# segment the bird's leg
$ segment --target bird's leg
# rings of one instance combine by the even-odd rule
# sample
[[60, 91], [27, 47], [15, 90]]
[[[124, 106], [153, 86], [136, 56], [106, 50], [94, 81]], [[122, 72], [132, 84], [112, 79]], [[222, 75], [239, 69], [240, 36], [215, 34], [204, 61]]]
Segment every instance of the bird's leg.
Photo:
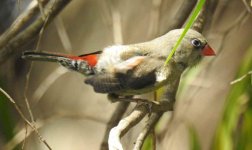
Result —
[[111, 94], [108, 94], [108, 99], [112, 102], [122, 101], [135, 102], [141, 102], [151, 104], [159, 105], [160, 103], [156, 101], [152, 101], [145, 99], [139, 98], [135, 98], [132, 96], [121, 96], [113, 93], [109, 93]]
[[162, 111], [166, 112], [164, 111], [169, 111], [173, 110], [173, 105], [171, 105], [171, 102], [164, 100], [166, 101], [162, 101], [156, 102], [158, 101], [152, 101], [145, 99], [137, 98], [133, 98], [133, 96], [121, 96], [113, 93], [109, 93], [111, 94], [108, 94], [108, 99], [112, 102], [123, 101], [130, 102], [134, 102], [140, 104], [145, 104], [145, 105], [149, 111], [150, 113], [158, 111], [158, 112]]
[[133, 98], [133, 96], [122, 96], [115, 94], [110, 93], [109, 95], [108, 93], [108, 99], [112, 102], [122, 101], [135, 102], [139, 104], [144, 104], [146, 107], [147, 108], [149, 116], [151, 115], [152, 111], [152, 110], [153, 105], [159, 105], [159, 103], [151, 101], [149, 101], [145, 99], [137, 98]]

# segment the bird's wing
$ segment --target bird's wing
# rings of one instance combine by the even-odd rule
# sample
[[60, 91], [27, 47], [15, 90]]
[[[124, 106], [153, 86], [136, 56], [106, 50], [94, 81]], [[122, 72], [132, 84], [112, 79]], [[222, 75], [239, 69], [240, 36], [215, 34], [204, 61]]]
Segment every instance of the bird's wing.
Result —
[[109, 72], [95, 75], [86, 79], [85, 83], [92, 85], [95, 91], [99, 93], [114, 93], [119, 91], [128, 90], [135, 90], [143, 88], [147, 86], [149, 86], [153, 85], [156, 81], [156, 69], [160, 68], [163, 64], [163, 60], [158, 59], [147, 56], [134, 56], [114, 66], [113, 72]]

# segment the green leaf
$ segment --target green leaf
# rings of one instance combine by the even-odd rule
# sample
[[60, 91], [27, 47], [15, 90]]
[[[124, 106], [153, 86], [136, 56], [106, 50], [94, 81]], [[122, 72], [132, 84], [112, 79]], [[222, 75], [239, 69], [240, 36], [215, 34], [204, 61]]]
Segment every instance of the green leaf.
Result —
[[187, 32], [191, 27], [195, 21], [201, 10], [204, 5], [205, 1], [206, 0], [199, 0], [199, 1], [196, 6], [186, 25], [181, 35], [173, 48], [171, 52], [168, 56], [165, 62], [165, 65], [167, 65], [170, 60], [179, 46], [182, 40], [186, 34]]

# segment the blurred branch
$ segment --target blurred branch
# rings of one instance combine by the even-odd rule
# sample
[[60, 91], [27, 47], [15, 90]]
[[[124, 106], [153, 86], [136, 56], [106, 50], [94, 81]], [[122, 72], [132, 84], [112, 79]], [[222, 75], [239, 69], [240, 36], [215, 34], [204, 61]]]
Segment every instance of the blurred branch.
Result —
[[192, 29], [193, 29], [199, 32], [202, 32], [206, 24], [210, 23], [212, 19], [212, 15], [214, 14], [217, 4], [218, 1], [216, 0], [207, 0], [197, 19], [194, 23], [192, 27]]
[[122, 44], [123, 42], [122, 26], [121, 23], [121, 15], [119, 11], [120, 10], [118, 10], [114, 8], [112, 8], [112, 15], [113, 27], [114, 43], [117, 44]]
[[173, 19], [173, 20], [169, 26], [167, 28], [165, 32], [166, 33], [173, 29], [180, 28], [181, 28], [183, 24], [184, 24], [194, 7], [197, 1], [198, 0], [184, 0], [184, 1]]
[[45, 18], [44, 9], [43, 0], [36, 0], [38, 4], [42, 18], [45, 20], [46, 16]]
[[249, 16], [247, 11], [245, 10], [235, 19], [237, 20], [234, 20], [232, 24], [225, 29], [225, 30], [220, 33], [221, 37], [222, 36], [221, 40], [220, 44], [221, 43], [220, 47], [219, 48], [219, 54], [222, 50], [224, 45], [224, 42], [228, 34], [235, 28], [239, 26], [246, 21], [246, 20]]
[[[37, 15], [38, 11], [38, 5], [37, 1], [32, 1], [29, 5], [27, 10], [20, 15], [19, 16], [12, 24], [7, 31], [6, 31], [1, 35], [0, 40], [0, 49], [4, 47], [13, 37], [17, 35], [20, 30], [22, 30], [27, 23], [36, 15]], [[47, 4], [49, 0], [43, 0], [40, 2], [43, 6]]]
[[[242, 0], [245, 6], [245, 8], [246, 8], [248, 12], [252, 14], [252, 12], [251, 8], [252, 6], [249, 5], [249, 1], [248, 3], [247, 0]], [[252, 1], [251, 2], [252, 4]]]
[[[25, 124], [25, 134], [23, 142], [21, 149], [23, 150], [25, 147], [26, 141], [28, 134], [28, 126], [29, 125]], [[12, 149], [15, 147], [14, 144], [10, 144], [14, 146]]]
[[141, 150], [144, 142], [146, 138], [152, 129], [153, 131], [156, 124], [159, 120], [163, 113], [153, 113], [150, 118], [146, 124], [144, 128], [139, 135], [137, 139], [133, 150]]
[[49, 88], [57, 79], [63, 75], [68, 72], [68, 70], [62, 67], [58, 67], [45, 78], [38, 87], [38, 88], [35, 89], [32, 96], [33, 101], [34, 105], [38, 104], [39, 101], [44, 94]]
[[[113, 39], [114, 44], [123, 44], [123, 38], [122, 27], [121, 14], [119, 10], [111, 0], [106, 0], [102, 2], [102, 5], [104, 5], [105, 9], [102, 9], [105, 11], [101, 13], [102, 17], [102, 18], [105, 24], [110, 28], [112, 27], [113, 33]], [[108, 10], [109, 14], [107, 15], [105, 14], [107, 14], [105, 10]]]
[[[15, 147], [23, 141], [23, 143], [22, 148], [25, 142], [26, 142], [26, 138], [30, 136], [33, 132], [32, 128], [27, 128], [27, 124], [26, 123], [25, 127], [15, 134], [15, 136], [9, 141], [8, 142], [8, 143], [4, 145], [4, 150], [11, 150], [15, 149]], [[38, 120], [37, 120], [35, 124], [33, 125], [36, 126], [37, 129], [41, 128], [44, 124], [42, 121]]]
[[25, 123], [30, 126], [32, 130], [34, 130], [38, 137], [41, 142], [44, 143], [45, 146], [50, 150], [51, 150], [51, 148], [44, 138], [42, 137], [38, 130], [36, 126], [27, 119], [23, 113], [18, 105], [14, 100], [15, 99], [11, 98], [9, 94], [5, 92], [1, 87], [0, 89], [1, 93], [3, 93], [10, 101], [14, 106], [17, 111]]
[[148, 112], [146, 106], [141, 104], [140, 105], [138, 104], [130, 115], [125, 118], [121, 120], [117, 126], [111, 129], [109, 136], [108, 145], [109, 143], [109, 150], [123, 150], [122, 143], [121, 145], [120, 138], [126, 133], [133, 127], [142, 120], [147, 113]]
[[61, 17], [59, 16], [57, 17], [56, 17], [54, 22], [56, 27], [56, 29], [62, 44], [65, 50], [70, 53], [73, 49], [73, 47], [71, 43], [70, 39], [67, 33], [66, 29], [64, 25], [64, 23]]
[[126, 111], [130, 103], [128, 102], [120, 102], [116, 108], [116, 110], [114, 111], [112, 116], [107, 124], [107, 125], [104, 137], [103, 138], [102, 144], [101, 145], [100, 150], [108, 150], [108, 143], [109, 133], [112, 128], [116, 126], [121, 119], [123, 115]]
[[[30, 43], [37, 35], [43, 26], [46, 21], [47, 20], [43, 20], [42, 16], [41, 16], [38, 18], [30, 25], [20, 33], [17, 36], [13, 37], [5, 43], [4, 44], [3, 43], [4, 47], [0, 47], [0, 63], [1, 63], [5, 62], [8, 58], [8, 57], [12, 55], [16, 52], [20, 50], [20, 47], [24, 46], [26, 44]], [[72, 0], [54, 0], [56, 1], [52, 4], [50, 6], [48, 9], [45, 9], [45, 17], [48, 18], [48, 22], [49, 22]]]
[[162, 2], [162, 0], [152, 0], [152, 7], [150, 17], [149, 26], [148, 33], [148, 37], [151, 38], [157, 35], [158, 31], [159, 24], [160, 20], [160, 10]]

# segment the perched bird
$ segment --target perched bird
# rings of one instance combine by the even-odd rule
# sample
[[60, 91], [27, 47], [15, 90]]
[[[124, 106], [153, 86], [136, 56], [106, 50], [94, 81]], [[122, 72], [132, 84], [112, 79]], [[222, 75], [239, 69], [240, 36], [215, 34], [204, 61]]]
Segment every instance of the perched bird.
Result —
[[22, 58], [26, 59], [56, 62], [67, 68], [81, 73], [86, 76], [85, 83], [91, 85], [96, 93], [103, 93], [114, 94], [122, 96], [127, 96], [141, 94], [153, 91], [167, 84], [180, 77], [184, 70], [195, 65], [205, 56], [212, 56], [216, 54], [208, 44], [205, 38], [199, 33], [193, 30], [188, 31], [172, 58], [167, 65], [164, 64], [173, 47], [182, 33], [184, 29], [175, 29], [162, 36], [150, 41], [142, 43], [129, 45], [117, 45], [108, 47], [103, 50], [88, 54], [77, 56], [71, 56], [63, 54], [54, 54], [42, 52], [24, 52]]

